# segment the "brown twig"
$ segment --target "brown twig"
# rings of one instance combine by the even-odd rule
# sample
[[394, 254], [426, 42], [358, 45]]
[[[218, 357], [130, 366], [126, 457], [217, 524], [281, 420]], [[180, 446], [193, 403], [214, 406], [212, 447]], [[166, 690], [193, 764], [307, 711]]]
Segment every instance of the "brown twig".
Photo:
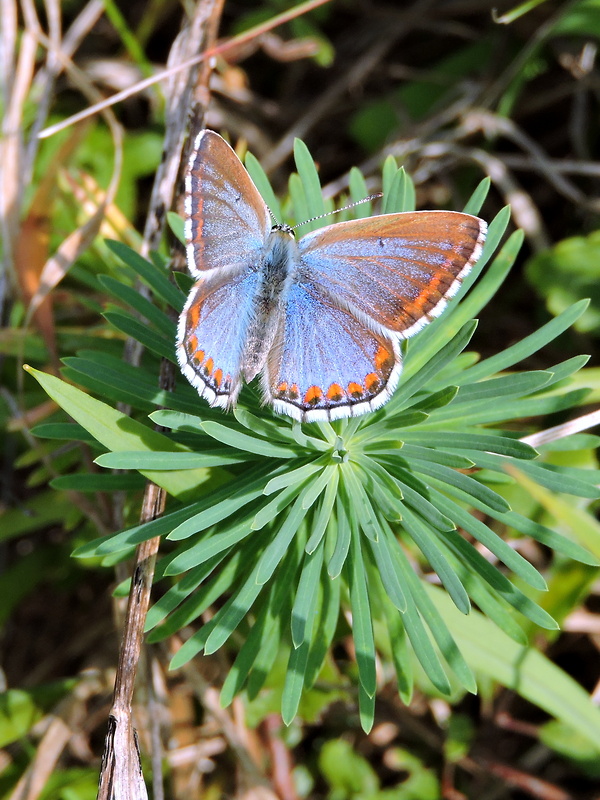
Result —
[[[116, 677], [114, 694], [100, 775], [98, 800], [144, 800], [147, 796], [132, 717], [132, 702], [135, 677], [141, 653], [144, 626], [149, 604], [155, 564], [160, 539], [156, 537], [140, 545], [137, 550]], [[196, 69], [176, 77], [170, 89], [167, 107], [167, 129], [163, 158], [155, 179], [144, 236], [143, 253], [158, 245], [164, 229], [166, 210], [171, 207], [178, 177], [192, 91], [201, 86], [203, 90], [194, 105], [194, 118], [202, 119], [208, 95], [209, 66], [205, 66], [198, 77]], [[190, 51], [207, 49], [216, 38], [223, 0], [197, 3], [196, 13], [173, 47], [173, 60], [190, 59]], [[152, 483], [147, 483], [140, 521], [147, 522], [162, 514], [166, 501], [165, 491]], [[153, 793], [155, 800], [160, 800], [164, 796], [160, 766], [160, 753], [153, 752]], [[164, 361], [161, 368], [160, 389], [171, 389], [173, 381], [172, 366]], [[152, 742], [159, 741], [158, 728], [153, 727]], [[156, 714], [152, 722], [157, 726]]]

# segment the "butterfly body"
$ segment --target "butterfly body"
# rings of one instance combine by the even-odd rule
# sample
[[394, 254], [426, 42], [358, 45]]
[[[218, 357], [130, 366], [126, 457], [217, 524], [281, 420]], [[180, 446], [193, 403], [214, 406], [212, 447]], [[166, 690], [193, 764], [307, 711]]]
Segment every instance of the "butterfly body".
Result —
[[290, 287], [295, 277], [298, 261], [298, 251], [293, 233], [285, 227], [275, 226], [271, 231], [266, 241], [261, 263], [258, 268], [258, 281], [255, 295], [249, 300], [254, 313], [246, 335], [246, 342], [242, 363], [242, 373], [245, 380], [249, 382], [264, 369], [269, 351], [272, 347], [282, 316], [285, 312], [285, 306]]
[[210, 404], [227, 408], [235, 403], [243, 382], [259, 375], [264, 398], [278, 411], [303, 421], [335, 419], [373, 411], [389, 400], [401, 372], [400, 342], [439, 315], [481, 253], [486, 227], [483, 221], [469, 215], [442, 211], [389, 214], [327, 226], [297, 240], [288, 225], [271, 225], [268, 209], [234, 152], [221, 137], [210, 131], [200, 132], [186, 181], [186, 229], [189, 270], [197, 278], [180, 317], [176, 353], [183, 373]]

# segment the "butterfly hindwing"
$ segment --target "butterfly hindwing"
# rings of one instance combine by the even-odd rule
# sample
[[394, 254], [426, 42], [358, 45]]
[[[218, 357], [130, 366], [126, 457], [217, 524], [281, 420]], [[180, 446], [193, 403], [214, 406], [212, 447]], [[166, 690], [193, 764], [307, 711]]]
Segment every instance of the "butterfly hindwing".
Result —
[[302, 274], [310, 277], [337, 303], [384, 329], [398, 333], [406, 339], [443, 311], [449, 297], [456, 293], [462, 280], [480, 256], [487, 227], [482, 220], [466, 214], [443, 211], [425, 211], [384, 215], [330, 225], [304, 236], [299, 243]]
[[233, 276], [208, 276], [197, 281], [191, 291], [180, 318], [177, 337], [177, 356], [182, 372], [190, 382], [211, 405], [225, 407], [234, 404], [241, 387], [242, 366], [248, 331], [254, 317], [253, 303], [260, 275], [255, 271], [246, 271]]
[[260, 264], [261, 252], [271, 227], [269, 213], [266, 205], [234, 151], [219, 135], [209, 130], [203, 130], [198, 135], [186, 177], [186, 195], [185, 199], [188, 266], [192, 274], [197, 278], [208, 270], [217, 269], [240, 270]]
[[276, 410], [303, 421], [334, 419], [361, 414], [374, 409], [386, 402], [396, 385], [400, 371], [400, 357], [397, 342], [371, 330], [356, 318], [331, 302], [313, 282], [302, 282], [291, 286], [277, 336], [268, 357], [263, 382], [264, 393]]

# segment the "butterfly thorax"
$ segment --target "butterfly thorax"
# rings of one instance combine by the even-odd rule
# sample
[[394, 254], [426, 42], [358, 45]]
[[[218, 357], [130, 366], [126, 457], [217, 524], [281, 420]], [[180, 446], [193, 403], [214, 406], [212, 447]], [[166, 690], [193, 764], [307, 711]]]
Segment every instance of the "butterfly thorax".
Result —
[[290, 227], [277, 225], [272, 228], [265, 242], [262, 262], [258, 265], [259, 279], [253, 305], [254, 311], [247, 333], [247, 347], [243, 367], [244, 378], [248, 381], [252, 380], [263, 368], [283, 315], [289, 288], [294, 278], [299, 261], [298, 247]]

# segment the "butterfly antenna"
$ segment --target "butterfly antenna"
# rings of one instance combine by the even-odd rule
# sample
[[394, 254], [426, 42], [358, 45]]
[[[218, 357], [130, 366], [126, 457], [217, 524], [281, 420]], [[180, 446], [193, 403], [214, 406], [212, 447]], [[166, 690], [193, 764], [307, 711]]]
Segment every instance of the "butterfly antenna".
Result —
[[279, 224], [277, 219], [272, 211], [269, 206], [265, 204], [267, 208], [269, 214], [275, 226], [277, 226]]
[[368, 196], [358, 201], [351, 203], [340, 208], [314, 217], [297, 224], [290, 229], [294, 230], [297, 228], [315, 221], [341, 212], [352, 208], [359, 205], [382, 197], [383, 193], [379, 192]]

